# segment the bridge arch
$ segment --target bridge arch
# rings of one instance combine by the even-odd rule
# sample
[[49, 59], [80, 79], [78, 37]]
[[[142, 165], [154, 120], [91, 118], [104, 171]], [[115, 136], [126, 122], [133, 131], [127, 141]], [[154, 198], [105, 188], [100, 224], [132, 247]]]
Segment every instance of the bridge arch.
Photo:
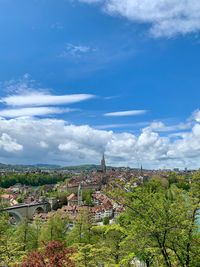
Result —
[[33, 216], [37, 214], [44, 213], [45, 213], [45, 211], [43, 207], [42, 206], [38, 206], [40, 207], [37, 207], [34, 209], [32, 215], [33, 213]]
[[46, 213], [50, 211], [50, 204], [47, 202], [40, 202], [42, 203], [37, 203], [25, 204], [9, 207], [8, 207], [1, 211], [7, 211], [13, 219], [13, 222], [15, 219], [16, 223], [17, 223], [21, 221], [25, 218], [29, 220], [32, 220], [35, 214], [42, 213]]
[[9, 210], [11, 211], [8, 211], [8, 213], [10, 217], [10, 223], [14, 225], [16, 225], [23, 221], [23, 218], [19, 212], [13, 210]]

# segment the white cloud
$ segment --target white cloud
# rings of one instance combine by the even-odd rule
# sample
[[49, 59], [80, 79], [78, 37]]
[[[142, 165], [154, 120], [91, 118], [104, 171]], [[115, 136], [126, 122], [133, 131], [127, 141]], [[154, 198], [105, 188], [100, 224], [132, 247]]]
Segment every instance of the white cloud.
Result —
[[49, 147], [47, 143], [44, 141], [40, 141], [39, 143], [41, 147], [45, 149]]
[[4, 97], [0, 97], [0, 103], [8, 106], [17, 107], [27, 107], [42, 106], [40, 107], [46, 106], [63, 105], [67, 105], [84, 101], [91, 99], [95, 97], [95, 95], [89, 94], [73, 94], [59, 95], [55, 95], [50, 92], [52, 90], [42, 88], [37, 84], [35, 80], [31, 79], [30, 74], [24, 74], [21, 79], [15, 80], [11, 80], [0, 84], [1, 85], [1, 89], [8, 94]]
[[[30, 77], [26, 75], [22, 80], [17, 83], [12, 80], [6, 87], [9, 92], [8, 96], [1, 98], [1, 102], [7, 107], [0, 111], [0, 162], [15, 163], [55, 163], [65, 165], [88, 163], [98, 163], [102, 153], [105, 151], [108, 164], [113, 165], [138, 166], [142, 163], [146, 167], [172, 167], [176, 166], [181, 167], [199, 167], [200, 157], [200, 111], [196, 110], [186, 122], [168, 126], [161, 121], [156, 121], [150, 124], [140, 122], [136, 125], [141, 128], [140, 134], [125, 133], [127, 132], [118, 133], [106, 130], [109, 128], [134, 126], [134, 124], [121, 124], [101, 125], [99, 129], [85, 125], [78, 126], [74, 125], [69, 125], [65, 121], [57, 119], [38, 119], [32, 117], [37, 116], [44, 116], [73, 111], [73, 110], [54, 106], [73, 103], [86, 100], [94, 97], [93, 95], [83, 94], [56, 96], [47, 91], [41, 90], [37, 91], [32, 84]], [[129, 110], [107, 113], [103, 115], [113, 117], [124, 116], [132, 116], [145, 114], [147, 110]]]
[[193, 119], [197, 122], [200, 123], [200, 110], [196, 110], [192, 115], [191, 119]]
[[185, 123], [180, 123], [176, 125], [172, 125], [168, 126], [166, 125], [162, 122], [158, 121], [155, 121], [151, 123], [149, 127], [153, 130], [157, 132], [168, 132], [181, 131], [185, 130], [190, 129], [192, 125], [189, 121]]
[[126, 111], [120, 111], [108, 113], [105, 113], [104, 116], [112, 117], [127, 116], [133, 116], [142, 115], [148, 112], [146, 111], [148, 110], [130, 110]]
[[[198, 168], [200, 160], [200, 124], [194, 121], [188, 132], [183, 132], [175, 138], [170, 135], [162, 135], [149, 126], [142, 129], [139, 135], [124, 132], [118, 133], [112, 131], [98, 130], [86, 125], [79, 126], [66, 124], [64, 120], [51, 119], [14, 118], [16, 119], [0, 119], [0, 161], [11, 163], [55, 163], [65, 165], [88, 163], [98, 163], [101, 157], [102, 152], [105, 152], [108, 164], [119, 166], [133, 166], [137, 167], [142, 163], [146, 168], [175, 167], [173, 166], [184, 167]], [[13, 156], [17, 153], [17, 157]], [[162, 122], [159, 126], [162, 127]]]
[[44, 116], [58, 114], [65, 113], [69, 112], [74, 111], [73, 109], [49, 107], [29, 107], [31, 108], [26, 108], [10, 109], [6, 109], [0, 110], [0, 116], [3, 117], [8, 118], [12, 118], [28, 116]]
[[17, 152], [23, 150], [23, 146], [17, 143], [16, 140], [11, 138], [8, 134], [4, 133], [2, 133], [0, 137], [0, 154], [2, 150], [3, 150], [7, 152]]
[[9, 106], [16, 106], [14, 107], [21, 106], [41, 106], [56, 105], [71, 104], [87, 100], [94, 98], [94, 95], [88, 94], [81, 94], [61, 95], [52, 95], [48, 93], [35, 91], [31, 91], [27, 90], [29, 91], [24, 91], [23, 93], [19, 94], [10, 95], [0, 99], [0, 102]]
[[186, 133], [183, 133], [180, 139], [179, 139], [175, 142], [176, 146], [175, 147], [171, 145], [171, 146], [167, 154], [169, 156], [172, 158], [180, 158], [185, 159], [190, 158], [194, 160], [194, 162], [197, 161], [196, 164], [198, 165], [200, 157], [200, 124], [195, 124], [190, 132]]
[[151, 34], [155, 37], [165, 36], [170, 37], [179, 34], [184, 34], [196, 32], [200, 30], [200, 1], [196, 0], [142, 0], [100, 0], [80, 0], [78, 1], [90, 4], [97, 3], [101, 4], [105, 12], [111, 15], [120, 16], [124, 17], [134, 22], [151, 24], [150, 29]]

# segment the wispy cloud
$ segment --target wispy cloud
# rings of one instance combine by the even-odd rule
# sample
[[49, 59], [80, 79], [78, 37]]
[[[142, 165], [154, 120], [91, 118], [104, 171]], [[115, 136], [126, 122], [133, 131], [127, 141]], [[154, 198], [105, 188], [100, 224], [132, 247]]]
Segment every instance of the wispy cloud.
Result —
[[14, 95], [10, 95], [0, 99], [0, 102], [9, 106], [41, 106], [56, 105], [71, 104], [91, 99], [95, 97], [94, 95], [88, 94], [80, 94], [60, 95], [54, 95], [47, 93], [43, 92], [31, 91], [25, 92], [27, 91], [23, 92], [24, 93]]
[[65, 48], [64, 51], [62, 51], [60, 55], [59, 56], [59, 57], [64, 58], [71, 56], [76, 57], [81, 57], [85, 55], [96, 51], [96, 49], [86, 45], [77, 45], [70, 43], [68, 43]]
[[[19, 94], [28, 91], [40, 90], [42, 90], [38, 88], [40, 88], [41, 87], [37, 85], [35, 80], [31, 78], [30, 74], [26, 73], [23, 76], [16, 80], [17, 79], [13, 79], [3, 82], [4, 83], [0, 83], [0, 89], [8, 94], [14, 94], [18, 93]], [[44, 92], [50, 91], [46, 89], [42, 89], [43, 93]], [[37, 89], [34, 89], [35, 88]]]
[[6, 109], [0, 110], [0, 117], [11, 118], [31, 116], [44, 116], [58, 114], [71, 112], [76, 110], [72, 109], [64, 108], [46, 107], [30, 107], [28, 108], [9, 109]]
[[120, 97], [120, 95], [115, 95], [111, 96], [107, 96], [103, 98], [106, 100], [110, 100], [115, 99]]
[[167, 125], [160, 121], [155, 121], [151, 122], [145, 121], [144, 122], [130, 123], [109, 124], [99, 125], [93, 126], [94, 128], [104, 130], [104, 129], [127, 128], [137, 128], [146, 127], [152, 130], [153, 131], [161, 133], [173, 132], [180, 131], [184, 131], [190, 129], [191, 129], [192, 125], [193, 125], [192, 122], [178, 123], [180, 124], [171, 125]]
[[149, 127], [153, 130], [157, 132], [171, 132], [180, 131], [184, 131], [191, 128], [193, 123], [190, 121], [183, 123], [181, 123], [173, 125], [165, 125], [163, 122], [159, 121], [155, 121], [151, 123]]
[[96, 3], [100, 3], [104, 1], [105, 0], [78, 0], [81, 2], [91, 4]]
[[34, 81], [29, 74], [24, 74], [21, 79], [16, 80], [12, 80], [2, 83], [1, 86], [2, 90], [6, 92], [6, 96], [0, 98], [0, 103], [8, 106], [15, 107], [21, 107], [46, 106], [63, 105], [67, 105], [84, 101], [97, 97], [95, 95], [89, 94], [79, 94], [57, 95], [53, 94], [50, 89], [43, 88]]
[[143, 127], [149, 125], [149, 122], [141, 122], [137, 123], [129, 123], [115, 124], [111, 124], [99, 125], [93, 126], [94, 128], [103, 130], [108, 129], [120, 128], [135, 127]]
[[111, 117], [117, 117], [130, 116], [134, 116], [146, 114], [149, 111], [145, 110], [130, 110], [126, 111], [119, 111], [115, 112], [105, 113], [104, 116]]
[[64, 28], [63, 24], [59, 22], [54, 22], [56, 23], [51, 24], [51, 26], [50, 26], [52, 30], [60, 30], [64, 29]]

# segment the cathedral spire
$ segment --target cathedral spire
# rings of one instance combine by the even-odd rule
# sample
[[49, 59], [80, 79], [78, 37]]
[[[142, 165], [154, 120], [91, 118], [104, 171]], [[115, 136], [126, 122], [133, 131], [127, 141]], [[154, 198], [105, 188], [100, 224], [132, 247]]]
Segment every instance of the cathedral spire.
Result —
[[143, 168], [141, 164], [141, 166], [140, 175], [143, 176]]
[[105, 156], [103, 152], [101, 163], [101, 169], [103, 173], [106, 173], [106, 169]]

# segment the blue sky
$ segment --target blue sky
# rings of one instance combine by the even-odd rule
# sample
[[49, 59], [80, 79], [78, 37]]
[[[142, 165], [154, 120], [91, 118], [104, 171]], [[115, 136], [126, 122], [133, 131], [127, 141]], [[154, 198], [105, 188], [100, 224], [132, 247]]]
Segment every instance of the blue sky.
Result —
[[[97, 163], [104, 150], [109, 164], [139, 167], [140, 163], [149, 168], [178, 167], [192, 167], [197, 168], [200, 157], [199, 122], [200, 77], [199, 73], [200, 65], [200, 5], [194, 0], [185, 0], [180, 3], [169, 0], [162, 1], [152, 0], [150, 6], [147, 0], [141, 6], [137, 0], [110, 0], [106, 1], [102, 0], [28, 0], [0, 0], [0, 96], [1, 100], [0, 107], [1, 124], [0, 137], [0, 161], [7, 163], [56, 163], [64, 165], [87, 163]], [[66, 132], [61, 138], [55, 134], [46, 135], [46, 128], [49, 123], [54, 127], [62, 124], [61, 131]], [[28, 133], [32, 124], [36, 124], [32, 136], [28, 141]], [[37, 146], [31, 147], [30, 143], [40, 144]], [[73, 94], [76, 100], [70, 100]], [[90, 136], [97, 136], [91, 141]], [[37, 136], [38, 131], [42, 134]]]

